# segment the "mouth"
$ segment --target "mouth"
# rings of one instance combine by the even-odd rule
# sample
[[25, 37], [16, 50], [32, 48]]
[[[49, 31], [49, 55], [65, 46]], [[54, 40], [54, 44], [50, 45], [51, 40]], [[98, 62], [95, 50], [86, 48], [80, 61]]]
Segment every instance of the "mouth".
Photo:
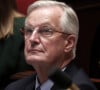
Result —
[[29, 49], [28, 52], [31, 53], [35, 53], [44, 52], [42, 50], [38, 49]]

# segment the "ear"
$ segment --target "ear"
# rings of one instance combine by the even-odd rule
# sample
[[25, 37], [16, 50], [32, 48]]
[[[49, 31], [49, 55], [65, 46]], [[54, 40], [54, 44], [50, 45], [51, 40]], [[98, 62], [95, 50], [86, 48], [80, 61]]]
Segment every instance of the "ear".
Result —
[[75, 41], [76, 39], [75, 35], [69, 35], [65, 37], [65, 47], [64, 51], [66, 52], [70, 52], [74, 47], [75, 45]]

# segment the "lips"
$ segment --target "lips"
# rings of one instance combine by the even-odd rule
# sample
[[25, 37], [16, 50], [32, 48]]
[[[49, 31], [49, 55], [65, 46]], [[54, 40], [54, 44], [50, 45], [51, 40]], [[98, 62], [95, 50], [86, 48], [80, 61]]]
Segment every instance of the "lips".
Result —
[[28, 52], [34, 52], [32, 53], [39, 52], [44, 52], [42, 50], [38, 49], [29, 49]]

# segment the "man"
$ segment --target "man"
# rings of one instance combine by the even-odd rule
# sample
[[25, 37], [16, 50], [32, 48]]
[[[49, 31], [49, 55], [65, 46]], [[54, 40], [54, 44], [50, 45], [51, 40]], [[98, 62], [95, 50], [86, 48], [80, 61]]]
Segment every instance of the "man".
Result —
[[48, 78], [49, 72], [50, 72], [54, 69], [52, 68], [59, 68], [67, 74], [72, 80], [80, 89], [81, 90], [95, 90], [95, 88], [89, 80], [88, 78], [83, 71], [75, 66], [72, 60], [75, 58], [75, 53], [78, 36], [79, 24], [77, 16], [74, 11], [71, 7], [63, 3], [55, 1], [51, 1], [47, 0], [49, 1], [38, 1], [31, 5], [28, 9], [28, 14], [26, 18], [25, 25], [25, 26], [23, 29], [25, 40], [25, 50], [26, 62], [34, 67], [36, 74], [31, 76], [32, 77], [25, 78], [14, 83], [10, 85], [5, 89], [8, 90], [38, 90], [36, 89], [39, 85], [41, 90], [63, 90], [57, 84], [50, 79]]

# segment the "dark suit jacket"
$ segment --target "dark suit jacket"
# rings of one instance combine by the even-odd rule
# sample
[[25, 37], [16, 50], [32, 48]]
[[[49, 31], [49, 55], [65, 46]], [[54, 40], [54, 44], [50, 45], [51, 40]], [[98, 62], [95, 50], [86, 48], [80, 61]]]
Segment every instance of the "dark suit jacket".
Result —
[[[81, 90], [96, 90], [95, 86], [91, 83], [89, 79], [82, 69], [80, 69], [73, 64], [74, 63], [72, 63], [68, 65], [65, 71], [66, 74], [69, 75], [69, 78], [70, 76], [74, 84], [75, 83], [80, 89]], [[19, 80], [18, 81], [13, 83], [8, 86], [5, 90], [35, 90], [35, 76], [37, 75], [31, 75], [33, 76], [29, 77]], [[51, 90], [64, 90], [62, 89], [61, 89], [55, 84], [52, 88]]]

